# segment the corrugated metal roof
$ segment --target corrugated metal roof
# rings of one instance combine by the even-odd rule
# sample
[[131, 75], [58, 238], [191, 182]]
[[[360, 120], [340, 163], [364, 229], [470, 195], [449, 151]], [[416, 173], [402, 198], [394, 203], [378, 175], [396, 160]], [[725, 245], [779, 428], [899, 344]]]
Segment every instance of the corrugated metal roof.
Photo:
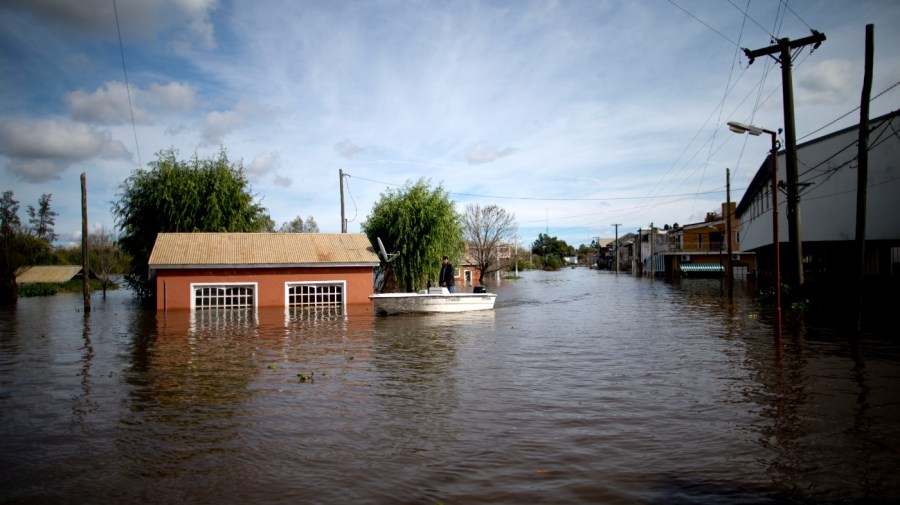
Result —
[[62, 283], [70, 280], [82, 271], [82, 266], [64, 265], [56, 266], [35, 266], [27, 267], [15, 277], [18, 284], [31, 283]]
[[331, 265], [356, 265], [377, 266], [380, 260], [365, 234], [287, 233], [161, 233], [157, 237], [149, 262], [149, 268], [203, 266], [272, 266], [324, 264]]

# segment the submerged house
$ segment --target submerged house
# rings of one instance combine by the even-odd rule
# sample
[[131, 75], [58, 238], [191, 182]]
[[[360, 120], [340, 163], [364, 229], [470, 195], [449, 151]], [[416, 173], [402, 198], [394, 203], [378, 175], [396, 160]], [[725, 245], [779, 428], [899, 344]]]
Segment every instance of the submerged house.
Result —
[[82, 266], [72, 265], [42, 265], [38, 266], [29, 266], [21, 268], [16, 274], [16, 284], [22, 284], [62, 283], [65, 283], [77, 277], [81, 277]]
[[365, 234], [287, 233], [159, 233], [149, 260], [149, 278], [155, 279], [157, 310], [189, 309], [278, 307], [291, 308], [344, 308], [348, 305], [370, 304], [368, 296], [373, 294], [373, 271], [381, 261]]
[[[858, 127], [855, 126], [797, 145], [800, 222], [805, 283], [841, 292], [856, 280], [857, 257], [855, 240], [858, 166]], [[895, 292], [900, 282], [900, 155], [900, 110], [869, 120], [868, 166], [865, 247], [865, 280], [871, 294]], [[771, 154], [758, 170], [737, 207], [741, 246], [757, 253], [760, 277], [771, 278], [773, 264], [771, 190]], [[787, 269], [789, 258], [786, 199], [783, 193], [779, 195], [779, 228], [782, 274]], [[778, 181], [786, 180], [784, 151], [778, 153]]]

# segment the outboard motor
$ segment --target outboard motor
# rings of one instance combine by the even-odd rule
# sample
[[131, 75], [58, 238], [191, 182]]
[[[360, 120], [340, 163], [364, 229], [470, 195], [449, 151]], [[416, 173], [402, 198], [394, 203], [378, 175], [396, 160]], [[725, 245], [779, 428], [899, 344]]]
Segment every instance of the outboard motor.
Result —
[[485, 293], [487, 292], [485, 286], [481, 285], [478, 285], [473, 287], [473, 293]]

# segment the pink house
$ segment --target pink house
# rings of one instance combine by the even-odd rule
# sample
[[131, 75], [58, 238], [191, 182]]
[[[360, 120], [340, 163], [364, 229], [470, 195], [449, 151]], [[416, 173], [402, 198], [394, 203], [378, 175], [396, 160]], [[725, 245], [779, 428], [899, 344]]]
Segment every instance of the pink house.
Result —
[[160, 233], [149, 258], [149, 276], [156, 281], [156, 310], [199, 310], [213, 308], [248, 308], [265, 307], [346, 309], [348, 305], [372, 305], [367, 296], [373, 294], [373, 270], [381, 262], [365, 234], [275, 233]]

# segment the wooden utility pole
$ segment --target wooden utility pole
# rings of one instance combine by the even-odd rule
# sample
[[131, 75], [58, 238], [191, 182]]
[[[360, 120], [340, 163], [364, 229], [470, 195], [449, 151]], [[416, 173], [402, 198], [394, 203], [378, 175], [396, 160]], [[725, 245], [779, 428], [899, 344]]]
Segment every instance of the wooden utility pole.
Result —
[[732, 219], [730, 193], [730, 168], [726, 168], [726, 211], [725, 211], [727, 242], [727, 256], [726, 263], [727, 273], [726, 277], [727, 287], [727, 292], [730, 300], [733, 296], [733, 278], [732, 255], [733, 252], [732, 241], [733, 232], [732, 227]]
[[91, 310], [90, 291], [89, 277], [90, 273], [89, 265], [88, 244], [88, 224], [87, 209], [86, 186], [86, 174], [82, 173], [80, 177], [81, 187], [82, 233], [82, 261], [83, 295], [84, 313], [89, 314]]
[[787, 208], [790, 254], [789, 269], [794, 287], [803, 285], [802, 240], [800, 231], [799, 194], [796, 140], [792, 86], [791, 57], [791, 51], [813, 43], [814, 50], [826, 39], [825, 35], [812, 29], [812, 35], [795, 41], [786, 38], [778, 39], [776, 44], [765, 48], [755, 50], [743, 49], [751, 65], [755, 58], [760, 56], [778, 54], [782, 69], [782, 81], [785, 140], [787, 191]]
[[865, 63], [863, 85], [861, 97], [858, 149], [858, 169], [855, 237], [857, 249], [856, 309], [857, 331], [862, 330], [862, 301], [865, 272], [865, 242], [867, 211], [867, 179], [868, 157], [869, 121], [869, 106], [873, 75], [874, 43], [874, 25], [866, 24], [865, 53]]
[[344, 174], [342, 169], [339, 169], [340, 189], [340, 198], [341, 220], [341, 233], [347, 233], [347, 225], [345, 215], [344, 187]]
[[653, 249], [654, 233], [654, 229], [652, 221], [650, 224], [649, 247], [649, 268], [651, 280], [655, 277], [654, 262], [654, 253]]
[[622, 225], [617, 223], [612, 225], [615, 227], [615, 246], [614, 250], [615, 258], [616, 270], [616, 274], [620, 273], [619, 272], [619, 268], [618, 241], [618, 227]]

